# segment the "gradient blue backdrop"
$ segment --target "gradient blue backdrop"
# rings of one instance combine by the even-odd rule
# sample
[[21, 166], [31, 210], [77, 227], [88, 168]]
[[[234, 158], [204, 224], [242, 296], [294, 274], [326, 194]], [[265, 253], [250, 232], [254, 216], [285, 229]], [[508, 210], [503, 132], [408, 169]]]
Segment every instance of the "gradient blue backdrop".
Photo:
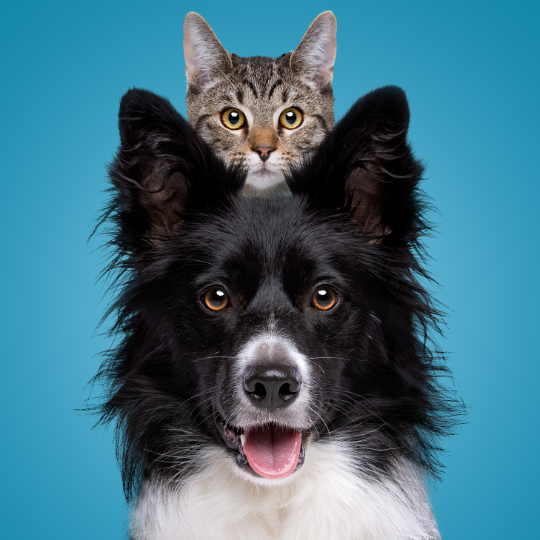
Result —
[[538, 475], [538, 391], [540, 374], [538, 353], [539, 247], [539, 121], [538, 2], [350, 2], [339, 1], [283, 2], [145, 2], [125, 1], [3, 3], [1, 19], [1, 230], [1, 419], [2, 489], [0, 536], [4, 538], [70, 540], [123, 539], [127, 514], [109, 430], [91, 430], [94, 419], [77, 412], [91, 393], [85, 386], [100, 364], [98, 354], [109, 342], [94, 331], [106, 304], [103, 287], [94, 283], [102, 264], [96, 238], [86, 245], [97, 212], [104, 202], [105, 167], [118, 145], [116, 118], [120, 96], [130, 87], [144, 87], [167, 97], [184, 113], [185, 84], [181, 28], [186, 11], [197, 10], [208, 20], [227, 49], [238, 54], [275, 56], [295, 48], [314, 16], [331, 8], [338, 19], [338, 50], [334, 84], [338, 119], [361, 94], [384, 84], [398, 84], [407, 91], [412, 109], [411, 139], [417, 154], [428, 162], [426, 189], [438, 205], [438, 235], [428, 242], [433, 257], [432, 272], [443, 286], [436, 294], [450, 309], [445, 349], [450, 351], [456, 388], [469, 407], [468, 423], [447, 443], [446, 474], [433, 493], [434, 508], [445, 540], [537, 538]]

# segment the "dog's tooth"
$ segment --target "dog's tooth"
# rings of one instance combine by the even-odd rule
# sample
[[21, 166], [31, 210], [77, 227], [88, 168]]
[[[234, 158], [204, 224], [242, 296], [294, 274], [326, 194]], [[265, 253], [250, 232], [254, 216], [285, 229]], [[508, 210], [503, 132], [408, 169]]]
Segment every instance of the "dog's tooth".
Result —
[[240, 436], [240, 438], [242, 446], [244, 446], [246, 438], [245, 434], [243, 432]]

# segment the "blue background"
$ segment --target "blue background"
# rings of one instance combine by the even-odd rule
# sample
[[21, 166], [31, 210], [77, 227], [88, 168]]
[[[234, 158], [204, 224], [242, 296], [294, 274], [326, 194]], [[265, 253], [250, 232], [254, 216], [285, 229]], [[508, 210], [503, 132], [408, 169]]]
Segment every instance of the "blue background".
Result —
[[93, 418], [77, 412], [92, 393], [85, 386], [99, 366], [99, 354], [110, 342], [94, 331], [107, 302], [103, 285], [94, 283], [102, 265], [98, 238], [86, 244], [96, 214], [105, 201], [105, 168], [118, 144], [116, 117], [120, 97], [130, 86], [143, 87], [168, 97], [184, 113], [185, 83], [181, 28], [186, 11], [197, 10], [208, 20], [227, 49], [243, 56], [258, 54], [272, 56], [294, 49], [316, 14], [331, 8], [338, 19], [338, 50], [334, 84], [338, 119], [361, 94], [384, 84], [398, 84], [406, 90], [412, 109], [411, 139], [417, 154], [428, 162], [426, 188], [441, 212], [431, 216], [438, 224], [438, 234], [428, 242], [434, 260], [430, 269], [442, 285], [436, 296], [449, 307], [448, 330], [443, 346], [449, 352], [457, 390], [469, 407], [468, 422], [446, 444], [444, 481], [433, 492], [434, 509], [445, 540], [538, 538], [536, 512], [538, 504], [538, 386], [539, 216], [539, 83], [538, 2], [319, 2], [130, 2], [3, 2], [1, 20], [1, 230], [1, 436], [2, 472], [0, 536], [8, 539], [123, 539], [127, 515], [110, 430], [92, 430]]

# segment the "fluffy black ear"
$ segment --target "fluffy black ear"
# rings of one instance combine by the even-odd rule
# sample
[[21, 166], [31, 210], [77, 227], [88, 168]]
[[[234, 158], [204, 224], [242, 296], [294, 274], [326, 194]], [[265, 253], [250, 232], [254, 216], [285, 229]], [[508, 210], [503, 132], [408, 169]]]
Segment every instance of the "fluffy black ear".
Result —
[[169, 101], [147, 91], [134, 89], [127, 92], [120, 101], [119, 124], [121, 144], [115, 160], [108, 169], [116, 195], [114, 203], [115, 220], [119, 227], [119, 236], [125, 250], [133, 252], [161, 241], [172, 235], [182, 224], [185, 214], [192, 206], [217, 204], [231, 193], [241, 189], [243, 182], [242, 175], [226, 168], [176, 110], [172, 106]]
[[331, 132], [314, 156], [304, 167], [292, 173], [288, 181], [292, 192], [307, 194], [317, 206], [334, 210], [338, 208], [346, 209], [355, 218], [359, 231], [373, 241], [400, 244], [414, 241], [422, 227], [417, 186], [423, 171], [421, 163], [415, 159], [407, 140], [409, 120], [409, 108], [405, 93], [400, 88], [388, 86], [373, 91], [357, 101]]

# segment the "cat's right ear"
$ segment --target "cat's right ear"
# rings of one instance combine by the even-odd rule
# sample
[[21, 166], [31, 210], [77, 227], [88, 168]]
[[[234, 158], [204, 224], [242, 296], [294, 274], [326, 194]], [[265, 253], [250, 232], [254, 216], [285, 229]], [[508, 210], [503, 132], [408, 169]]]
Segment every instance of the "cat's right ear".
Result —
[[317, 87], [319, 90], [331, 84], [333, 79], [333, 70], [336, 54], [336, 35], [337, 23], [334, 14], [330, 11], [326, 11], [317, 16], [308, 29], [301, 42], [295, 50], [291, 53], [290, 64], [292, 69], [297, 72], [306, 80]]
[[184, 53], [186, 65], [186, 74], [188, 86], [198, 91], [203, 90], [217, 74], [227, 74], [232, 68], [232, 62], [230, 54], [224, 48], [205, 19], [195, 12], [189, 12], [186, 16], [184, 22]]
[[145, 90], [132, 89], [122, 97], [119, 114], [120, 145], [116, 158], [109, 168], [109, 173], [115, 194], [109, 211], [117, 227], [117, 243], [125, 253], [135, 254], [144, 252], [174, 236], [182, 227], [187, 212], [194, 206], [222, 205], [222, 201], [232, 192], [240, 189], [243, 181], [241, 175], [227, 168], [167, 100]]

